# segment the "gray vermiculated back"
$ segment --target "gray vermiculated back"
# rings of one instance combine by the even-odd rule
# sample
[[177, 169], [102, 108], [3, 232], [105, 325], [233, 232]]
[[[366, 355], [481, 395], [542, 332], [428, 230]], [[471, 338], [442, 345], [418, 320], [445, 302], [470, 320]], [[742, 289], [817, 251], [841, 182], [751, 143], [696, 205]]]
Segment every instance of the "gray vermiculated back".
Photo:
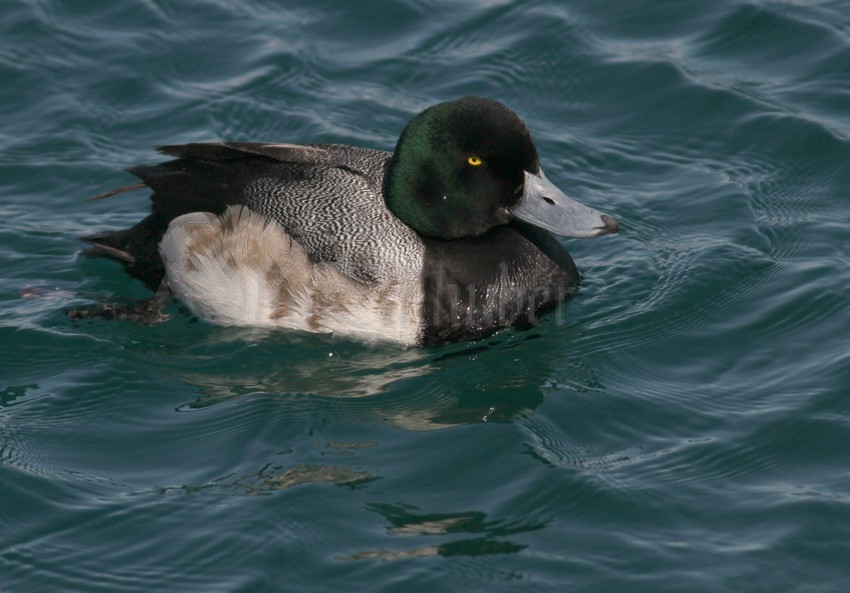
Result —
[[244, 189], [246, 205], [277, 222], [318, 261], [335, 262], [344, 273], [361, 281], [382, 283], [416, 274], [422, 269], [410, 263], [421, 261], [425, 249], [417, 234], [386, 209], [382, 194], [384, 172], [390, 152], [339, 145], [318, 145], [331, 152], [331, 166], [283, 163], [280, 173], [286, 175], [286, 180], [265, 175], [249, 183]]

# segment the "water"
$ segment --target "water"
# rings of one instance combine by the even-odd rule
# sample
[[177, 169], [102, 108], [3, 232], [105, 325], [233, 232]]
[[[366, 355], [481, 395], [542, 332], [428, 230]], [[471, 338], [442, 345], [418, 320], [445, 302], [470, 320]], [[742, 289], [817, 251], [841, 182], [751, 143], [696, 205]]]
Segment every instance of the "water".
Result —
[[[850, 347], [850, 250], [850, 3], [843, 1], [487, 1], [319, 2], [131, 0], [100, 5], [72, 0], [6, 0], [0, 28], [0, 592], [267, 591], [844, 591], [850, 572]], [[586, 277], [581, 295], [530, 331], [504, 333], [483, 342], [407, 351], [311, 335], [216, 328], [193, 320], [172, 304], [172, 321], [149, 329], [122, 323], [70, 322], [62, 311], [100, 296], [140, 298], [148, 294], [113, 262], [80, 259], [77, 235], [133, 224], [148, 207], [142, 193], [89, 204], [84, 198], [130, 180], [120, 168], [156, 159], [151, 145], [205, 140], [334, 141], [390, 149], [407, 119], [427, 105], [465, 94], [489, 95], [513, 107], [531, 128], [549, 178], [580, 201], [620, 217], [620, 236], [565, 242]]]

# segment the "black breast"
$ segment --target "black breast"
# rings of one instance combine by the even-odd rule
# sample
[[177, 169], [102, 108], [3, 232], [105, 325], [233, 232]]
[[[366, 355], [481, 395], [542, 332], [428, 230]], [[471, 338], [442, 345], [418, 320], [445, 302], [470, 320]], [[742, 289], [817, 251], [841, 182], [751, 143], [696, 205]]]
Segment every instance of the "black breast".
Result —
[[538, 316], [552, 309], [575, 293], [579, 282], [579, 274], [572, 259], [563, 247], [548, 233], [525, 225], [512, 224], [495, 228], [481, 237], [448, 241], [427, 239], [424, 272], [424, 311], [425, 327], [422, 340], [426, 344], [481, 338], [505, 327], [535, 323]]

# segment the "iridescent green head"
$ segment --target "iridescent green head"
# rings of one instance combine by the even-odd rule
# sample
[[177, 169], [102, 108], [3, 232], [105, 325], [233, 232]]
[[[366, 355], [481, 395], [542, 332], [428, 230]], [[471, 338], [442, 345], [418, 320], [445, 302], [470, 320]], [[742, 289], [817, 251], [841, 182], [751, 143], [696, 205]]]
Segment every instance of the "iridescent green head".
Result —
[[430, 107], [412, 119], [401, 135], [387, 172], [384, 191], [387, 206], [397, 217], [419, 233], [427, 237], [447, 240], [480, 235], [497, 226], [506, 224], [516, 218], [566, 236], [593, 236], [616, 231], [616, 221], [571, 200], [543, 177], [536, 149], [526, 126], [517, 115], [500, 103], [479, 97], [464, 97]]

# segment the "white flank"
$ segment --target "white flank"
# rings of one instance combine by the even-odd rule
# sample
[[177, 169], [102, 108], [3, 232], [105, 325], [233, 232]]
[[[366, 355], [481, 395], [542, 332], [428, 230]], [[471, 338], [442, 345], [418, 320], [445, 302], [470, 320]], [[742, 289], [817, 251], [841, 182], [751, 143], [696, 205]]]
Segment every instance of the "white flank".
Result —
[[306, 251], [277, 224], [243, 207], [231, 207], [220, 217], [203, 211], [180, 216], [171, 222], [160, 246], [168, 280], [175, 294], [194, 314], [215, 324], [223, 325], [279, 327], [348, 336], [371, 341], [391, 341], [407, 345], [415, 344], [420, 338], [422, 294], [418, 274], [421, 262], [410, 262], [411, 272], [405, 277], [381, 284], [365, 284], [345, 276], [331, 263], [312, 263]]

